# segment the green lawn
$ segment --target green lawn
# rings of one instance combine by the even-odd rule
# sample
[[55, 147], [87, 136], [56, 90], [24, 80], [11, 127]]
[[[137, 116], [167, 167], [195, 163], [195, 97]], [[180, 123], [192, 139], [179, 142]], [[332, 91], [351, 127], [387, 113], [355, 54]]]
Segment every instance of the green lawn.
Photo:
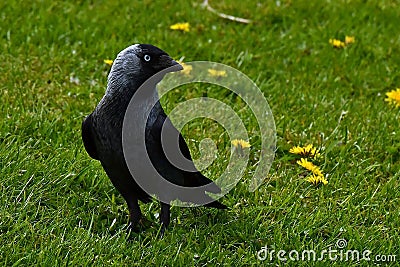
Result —
[[[400, 110], [384, 101], [386, 92], [400, 87], [400, 1], [306, 1], [211, 1], [211, 5], [219, 11], [252, 20], [250, 25], [223, 19], [203, 8], [200, 0], [182, 1], [76, 1], [1, 1], [0, 6], [1, 37], [0, 52], [0, 90], [1, 94], [0, 151], [0, 265], [5, 266], [136, 266], [238, 266], [242, 265], [303, 266], [357, 266], [356, 261], [291, 261], [287, 264], [276, 256], [264, 261], [257, 260], [257, 252], [265, 245], [269, 249], [291, 251], [334, 249], [338, 240], [346, 239], [346, 250], [371, 250], [371, 261], [360, 260], [362, 266], [373, 265], [375, 255], [397, 255], [393, 265], [400, 263]], [[259, 135], [257, 124], [241, 101], [224, 89], [202, 86], [170, 93], [162, 101], [169, 112], [177, 103], [206, 94], [232, 105], [245, 122], [252, 146], [248, 171], [241, 183], [222, 200], [231, 210], [219, 211], [202, 208], [172, 208], [172, 223], [163, 239], [157, 238], [159, 203], [142, 205], [143, 214], [155, 223], [152, 227], [128, 240], [124, 231], [129, 218], [126, 205], [105, 174], [99, 163], [90, 159], [83, 147], [80, 136], [81, 120], [93, 110], [105, 91], [109, 66], [102, 61], [114, 58], [118, 52], [133, 43], [150, 43], [158, 46], [177, 59], [184, 57], [184, 61], [207, 60], [227, 64], [248, 75], [262, 90], [274, 114], [277, 133], [276, 158], [264, 184], [253, 194], [246, 189], [256, 163]], [[198, 155], [198, 142], [207, 137], [212, 137], [218, 147], [218, 157], [206, 173], [212, 179], [222, 172], [230, 153], [230, 142], [220, 126], [208, 120], [198, 120], [184, 128], [193, 155]], [[322, 150], [318, 164], [328, 179], [328, 185], [313, 186], [305, 180], [305, 173], [289, 150], [292, 146], [312, 144]], [[328, 41], [332, 38], [344, 40], [345, 36], [355, 36], [355, 42], [343, 48], [334, 48]], [[190, 32], [172, 31], [169, 26], [178, 22], [190, 22]]]

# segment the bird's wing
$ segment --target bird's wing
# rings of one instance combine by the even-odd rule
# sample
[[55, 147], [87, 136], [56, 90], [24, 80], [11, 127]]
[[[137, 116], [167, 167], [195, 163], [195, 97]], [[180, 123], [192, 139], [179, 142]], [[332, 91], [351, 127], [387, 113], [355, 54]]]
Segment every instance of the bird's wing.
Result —
[[[187, 159], [191, 161], [192, 161], [192, 157], [191, 156], [190, 151], [187, 144], [185, 140], [181, 134], [180, 132], [179, 135], [179, 148], [183, 156]], [[178, 131], [173, 125], [169, 119], [167, 118], [165, 123], [167, 127], [170, 127], [173, 128], [177, 133]]]
[[[164, 114], [158, 116], [155, 123], [151, 129], [152, 135], [155, 139], [161, 142], [161, 130], [165, 131], [174, 136], [179, 135], [178, 139], [179, 148], [178, 148], [184, 157], [190, 161], [193, 165], [192, 166], [193, 169], [196, 169], [191, 156], [190, 151], [187, 144], [185, 140], [178, 130], [177, 130], [168, 117]], [[209, 188], [211, 193], [220, 193], [221, 189], [217, 185], [213, 183], [213, 181], [203, 175], [199, 172], [192, 172], [181, 170], [183, 177], [185, 186], [194, 187], [206, 185], [212, 182], [212, 187]]]
[[179, 140], [178, 139], [179, 148], [178, 148], [184, 157], [190, 161], [192, 161], [192, 159], [189, 148], [188, 147], [186, 142], [183, 137], [180, 133], [175, 127], [170, 120], [164, 113], [158, 115], [156, 120], [152, 127], [151, 128], [151, 135], [159, 142], [161, 142], [161, 132], [164, 131], [168, 133], [170, 135], [174, 137], [178, 136]]
[[94, 141], [93, 131], [92, 120], [92, 114], [90, 114], [90, 115], [86, 117], [84, 121], [82, 123], [82, 138], [84, 145], [85, 148], [90, 157], [94, 159], [99, 160], [99, 158], [97, 152], [96, 145]]

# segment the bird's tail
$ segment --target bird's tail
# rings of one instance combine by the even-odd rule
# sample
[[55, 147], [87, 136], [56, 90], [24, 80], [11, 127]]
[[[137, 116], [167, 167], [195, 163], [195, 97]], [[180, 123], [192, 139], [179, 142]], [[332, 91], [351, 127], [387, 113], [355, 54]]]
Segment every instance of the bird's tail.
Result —
[[[207, 187], [207, 192], [217, 194], [221, 193], [221, 188], [211, 180], [203, 175], [199, 172], [195, 174], [195, 179], [191, 180], [192, 182], [191, 186], [198, 186], [209, 185], [208, 189]], [[227, 206], [215, 200], [214, 201], [207, 204], [204, 206], [220, 209], [227, 209]]]
[[217, 194], [221, 193], [221, 189], [211, 180], [203, 175], [199, 172], [195, 174], [195, 179], [192, 179], [194, 180], [190, 182], [192, 183], [191, 185], [192, 187], [196, 186], [200, 186], [209, 185], [209, 186], [207, 189], [208, 192], [212, 193]]
[[227, 206], [217, 201], [215, 201], [210, 203], [209, 203], [204, 206], [209, 207], [220, 209], [227, 209]]

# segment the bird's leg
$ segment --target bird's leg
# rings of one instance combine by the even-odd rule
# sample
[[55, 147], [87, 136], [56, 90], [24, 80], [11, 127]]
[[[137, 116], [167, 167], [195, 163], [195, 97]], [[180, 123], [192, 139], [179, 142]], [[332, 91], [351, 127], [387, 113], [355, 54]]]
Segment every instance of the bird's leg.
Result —
[[166, 203], [161, 202], [160, 223], [161, 221], [161, 237], [162, 237], [164, 233], [166, 228], [167, 228], [170, 223], [170, 205]]
[[135, 199], [129, 199], [127, 202], [129, 210], [130, 216], [130, 222], [128, 227], [128, 231], [131, 231], [138, 232], [140, 227], [139, 223], [142, 217], [142, 215], [139, 204], [138, 203], [138, 199], [134, 198]]

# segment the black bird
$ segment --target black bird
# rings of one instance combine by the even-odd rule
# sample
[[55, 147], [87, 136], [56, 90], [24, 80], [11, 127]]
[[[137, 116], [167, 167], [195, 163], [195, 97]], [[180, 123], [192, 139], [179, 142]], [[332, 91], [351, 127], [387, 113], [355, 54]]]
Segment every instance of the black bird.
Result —
[[[123, 152], [122, 141], [122, 128], [125, 114], [131, 99], [145, 81], [157, 73], [177, 71], [182, 70], [182, 66], [175, 61], [166, 53], [153, 45], [145, 44], [135, 44], [121, 51], [114, 61], [108, 77], [108, 82], [105, 94], [95, 109], [82, 123], [82, 138], [86, 151], [92, 158], [100, 161], [110, 180], [126, 201], [129, 209], [130, 217], [129, 230], [137, 231], [142, 221], [142, 214], [137, 200], [148, 203], [152, 197], [142, 189], [135, 180], [130, 172]], [[147, 149], [147, 153], [154, 167], [165, 179], [174, 184], [186, 187], [195, 187], [208, 185], [211, 193], [220, 193], [219, 187], [195, 169], [188, 147], [182, 136], [172, 124], [168, 118], [159, 102], [158, 94], [155, 86], [162, 78], [164, 74], [147, 89], [147, 93], [140, 99], [141, 103], [134, 111], [133, 118], [139, 118], [148, 109], [150, 114], [145, 126], [145, 145]], [[183, 170], [172, 164], [167, 158], [161, 143], [161, 130], [164, 126], [168, 130], [166, 134], [177, 135], [179, 139], [175, 147], [192, 165], [194, 171]], [[160, 221], [162, 226], [161, 231], [163, 232], [170, 222], [170, 203], [166, 201], [161, 203]], [[225, 210], [226, 206], [211, 198], [206, 206]], [[134, 169], [138, 170], [142, 168], [141, 163], [141, 155], [132, 155], [138, 160], [133, 162]], [[163, 192], [170, 195], [170, 200], [176, 199], [174, 192]], [[134, 120], [132, 125], [142, 123], [140, 119]], [[138, 133], [132, 132], [133, 137]]]

